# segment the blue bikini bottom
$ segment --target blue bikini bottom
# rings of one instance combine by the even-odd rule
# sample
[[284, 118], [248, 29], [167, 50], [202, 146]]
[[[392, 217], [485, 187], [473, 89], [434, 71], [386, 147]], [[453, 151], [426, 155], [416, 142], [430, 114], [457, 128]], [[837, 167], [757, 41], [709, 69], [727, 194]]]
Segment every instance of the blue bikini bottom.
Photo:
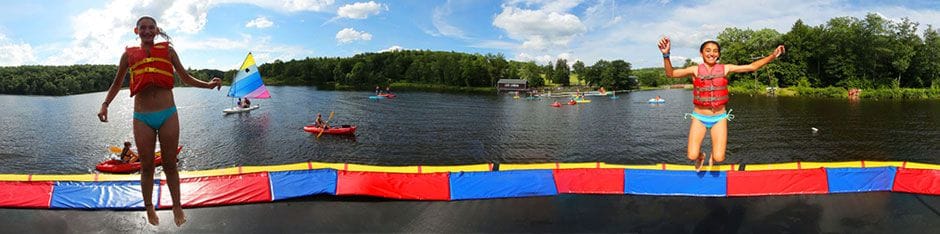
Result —
[[168, 118], [178, 111], [175, 105], [160, 111], [142, 113], [138, 112], [134, 112], [133, 118], [143, 122], [150, 127], [155, 130], [159, 130]]
[[690, 115], [701, 122], [703, 124], [709, 129], [715, 124], [721, 120], [727, 118], [732, 120], [734, 116], [730, 114], [732, 110], [730, 110], [726, 112], [721, 114], [711, 115], [705, 115], [694, 112], [688, 114], [686, 115]]

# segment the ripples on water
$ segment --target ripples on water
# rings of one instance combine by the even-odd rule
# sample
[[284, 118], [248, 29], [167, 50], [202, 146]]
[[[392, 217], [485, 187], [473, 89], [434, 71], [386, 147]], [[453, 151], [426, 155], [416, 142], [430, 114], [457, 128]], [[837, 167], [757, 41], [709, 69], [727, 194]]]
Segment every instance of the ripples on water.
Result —
[[[174, 88], [181, 121], [181, 167], [186, 171], [242, 165], [271, 165], [306, 161], [343, 162], [390, 165], [441, 165], [498, 162], [504, 163], [597, 161], [634, 164], [666, 163], [687, 163], [685, 157], [689, 120], [682, 117], [692, 109], [689, 90], [642, 91], [619, 95], [620, 99], [612, 100], [606, 97], [590, 97], [592, 103], [556, 108], [548, 106], [553, 99], [529, 100], [500, 96], [404, 92], [397, 99], [375, 101], [367, 98], [371, 92], [320, 91], [310, 87], [269, 87], [273, 99], [252, 101], [263, 106], [252, 113], [224, 115], [220, 112], [234, 103], [224, 92], [190, 88]], [[841, 99], [775, 98], [734, 95], [729, 105], [736, 117], [729, 126], [728, 163], [764, 163], [797, 161], [899, 160], [938, 163], [940, 131], [940, 104], [936, 101], [864, 101], [853, 103]], [[62, 97], [0, 96], [0, 104], [6, 112], [0, 119], [3, 129], [0, 134], [0, 173], [92, 173], [95, 164], [109, 157], [104, 145], [116, 145], [131, 138], [132, 101], [123, 90], [109, 109], [111, 123], [100, 123], [95, 116], [105, 93], [84, 94]], [[323, 135], [319, 139], [301, 129], [313, 120], [318, 111], [326, 118], [331, 111], [335, 112], [331, 125], [354, 124], [359, 126], [355, 137]], [[646, 100], [658, 94], [668, 101], [661, 105], [647, 105]], [[707, 137], [705, 149], [711, 151]]]

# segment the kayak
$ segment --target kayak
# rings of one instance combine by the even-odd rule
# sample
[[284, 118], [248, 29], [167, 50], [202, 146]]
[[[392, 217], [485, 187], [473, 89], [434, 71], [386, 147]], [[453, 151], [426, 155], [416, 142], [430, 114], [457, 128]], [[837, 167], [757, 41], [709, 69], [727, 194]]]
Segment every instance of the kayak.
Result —
[[388, 99], [392, 99], [396, 97], [397, 97], [397, 95], [388, 93], [385, 93], [377, 95], [380, 97], [384, 97]]
[[649, 98], [648, 103], [665, 103], [665, 99], [650, 99]]
[[321, 131], [323, 134], [340, 135], [354, 135], [357, 128], [355, 125], [343, 125], [339, 127], [333, 127], [329, 128], [324, 131], [322, 128], [311, 125], [303, 127], [303, 130], [312, 133], [316, 134], [320, 134]]
[[369, 99], [377, 100], [380, 99], [384, 99], [387, 97], [383, 96], [369, 96]]
[[223, 113], [229, 114], [233, 113], [237, 113], [246, 112], [257, 109], [261, 106], [258, 105], [254, 105], [247, 108], [235, 107], [234, 107], [223, 110]]
[[560, 107], [562, 106], [561, 103], [557, 102], [555, 102], [550, 105], [553, 107]]
[[572, 100], [571, 99], [568, 103], [568, 105], [575, 105], [578, 103], [576, 101]]
[[[141, 166], [140, 162], [136, 162], [126, 163], [119, 159], [112, 159], [100, 163], [95, 166], [98, 171], [110, 173], [131, 173], [136, 172], [140, 170]], [[154, 163], [156, 167], [162, 164], [162, 159], [161, 154], [158, 150], [155, 154]], [[116, 146], [111, 146], [110, 149], [111, 153], [119, 154], [124, 150], [120, 147]], [[177, 149], [177, 153], [179, 153], [183, 146], [179, 146]]]
[[588, 99], [576, 99], [573, 101], [576, 101], [578, 103], [589, 103], [592, 101]]

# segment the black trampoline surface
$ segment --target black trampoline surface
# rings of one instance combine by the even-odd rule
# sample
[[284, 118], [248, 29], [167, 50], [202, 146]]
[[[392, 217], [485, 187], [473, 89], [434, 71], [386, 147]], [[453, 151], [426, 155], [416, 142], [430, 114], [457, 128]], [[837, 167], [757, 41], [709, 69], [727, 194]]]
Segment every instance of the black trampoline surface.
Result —
[[175, 227], [170, 209], [158, 211], [161, 222], [159, 226], [148, 225], [144, 211], [135, 210], [72, 210], [0, 209], [0, 230], [5, 233], [125, 233], [158, 232], [203, 233], [347, 233], [351, 232], [458, 233], [599, 233], [940, 233], [940, 196], [882, 192], [867, 193], [744, 197], [681, 197], [618, 195], [578, 195], [457, 201], [404, 201], [365, 197], [314, 196], [276, 202], [185, 209], [188, 222], [181, 227]]

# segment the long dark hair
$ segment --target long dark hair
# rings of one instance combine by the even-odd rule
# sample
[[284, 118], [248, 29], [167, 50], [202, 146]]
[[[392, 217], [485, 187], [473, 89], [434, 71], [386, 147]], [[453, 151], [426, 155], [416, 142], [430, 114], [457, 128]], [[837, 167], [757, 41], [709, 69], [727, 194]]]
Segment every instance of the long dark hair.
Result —
[[704, 48], [706, 45], [711, 43], [716, 45], [718, 48], [719, 53], [719, 57], [715, 59], [720, 59], [721, 56], [720, 55], [721, 48], [720, 44], [716, 41], [712, 40], [709, 40], [705, 42], [700, 46], [700, 53], [704, 52]]
[[[158, 27], [157, 26], [158, 31], [158, 35], [159, 35], [172, 44], [170, 36], [163, 31], [162, 28]], [[136, 23], [136, 27], [139, 27], [141, 21], [145, 19], [149, 19], [153, 21], [155, 25], [157, 25], [157, 21], [151, 16], [146, 16], [146, 15], [139, 18]]]

